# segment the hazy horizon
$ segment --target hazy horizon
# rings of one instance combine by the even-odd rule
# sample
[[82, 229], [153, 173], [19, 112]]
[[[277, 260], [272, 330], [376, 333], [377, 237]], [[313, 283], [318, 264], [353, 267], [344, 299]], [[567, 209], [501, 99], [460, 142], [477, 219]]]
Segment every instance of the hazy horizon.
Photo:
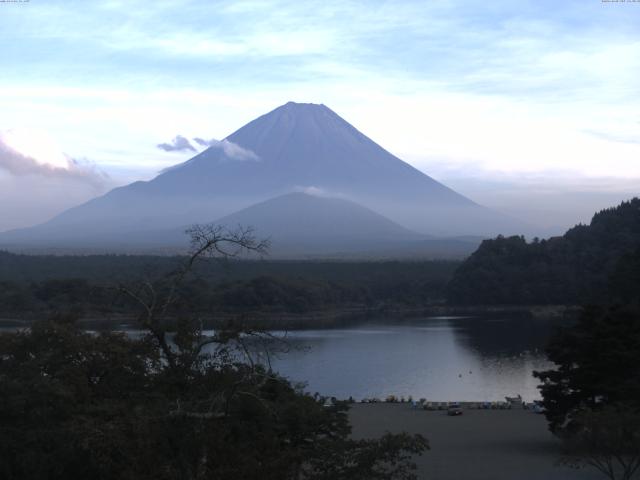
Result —
[[0, 83], [0, 231], [33, 225], [120, 185], [153, 178], [159, 171], [189, 159], [214, 139], [221, 140], [249, 121], [288, 101], [323, 103], [397, 157], [476, 202], [536, 226], [542, 235], [559, 233], [578, 222], [588, 222], [594, 212], [637, 195], [640, 178], [640, 101], [636, 85], [640, 72], [640, 32], [636, 28], [640, 4], [604, 2], [445, 2], [431, 3], [412, 1], [396, 3], [324, 2], [309, 19], [310, 4], [270, 2], [187, 2], [179, 7], [166, 3], [142, 6], [114, 0], [87, 4], [50, 1], [0, 4], [0, 35], [5, 41], [5, 71]]

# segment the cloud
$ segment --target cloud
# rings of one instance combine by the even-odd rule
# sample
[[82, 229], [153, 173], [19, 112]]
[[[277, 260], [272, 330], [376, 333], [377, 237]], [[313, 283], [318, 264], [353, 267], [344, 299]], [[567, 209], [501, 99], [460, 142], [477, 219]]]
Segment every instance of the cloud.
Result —
[[0, 170], [4, 170], [12, 176], [31, 176], [50, 177], [73, 179], [81, 181], [102, 189], [110, 178], [106, 173], [102, 172], [94, 165], [86, 159], [74, 159], [65, 155], [67, 166], [65, 167], [52, 165], [47, 163], [41, 162], [34, 158], [23, 154], [19, 152], [6, 143], [6, 139], [0, 135]]
[[[192, 139], [193, 143], [200, 147], [222, 149], [225, 155], [229, 159], [244, 161], [249, 160], [255, 161], [259, 160], [258, 156], [253, 152], [225, 139], [221, 141], [214, 139], [204, 139], [200, 137], [196, 137]], [[184, 152], [186, 151], [196, 153], [200, 151], [185, 137], [177, 134], [170, 143], [166, 143], [158, 144], [157, 147], [168, 152]]]
[[307, 195], [319, 197], [330, 197], [329, 193], [324, 189], [320, 187], [312, 186], [298, 186], [294, 188], [294, 191], [307, 194]]
[[190, 143], [188, 139], [180, 135], [176, 135], [173, 140], [169, 143], [162, 143], [157, 145], [157, 149], [158, 148], [167, 152], [181, 152], [186, 151], [197, 152], [196, 148]]
[[4, 143], [0, 137], [0, 168], [5, 170], [14, 175], [20, 175], [39, 174], [47, 176], [62, 172], [63, 168], [58, 168], [47, 165], [39, 164], [35, 159], [25, 156], [14, 150]]
[[[54, 2], [33, 2], [29, 10], [11, 9], [3, 25], [6, 37], [21, 39], [8, 54], [0, 99], [5, 116], [15, 124], [37, 122], [92, 156], [100, 156], [102, 165], [137, 170], [146, 178], [172, 162], [173, 155], [159, 155], [156, 148], [141, 149], [177, 132], [224, 132], [292, 98], [326, 104], [377, 142], [407, 161], [414, 156], [429, 174], [432, 158], [448, 158], [453, 169], [462, 164], [517, 173], [558, 169], [620, 176], [640, 176], [633, 131], [627, 131], [640, 107], [636, 84], [640, 69], [640, 37], [630, 3], [614, 5], [570, 0], [549, 6], [550, 2], [498, 0], [489, 3], [452, 0], [437, 2], [376, 2], [372, 8], [353, 1], [300, 2], [223, 0], [215, 3], [196, 0], [183, 3], [160, 2], [153, 10], [129, 1], [126, 9], [111, 6], [119, 2], [96, 2], [79, 11]], [[90, 74], [103, 69], [123, 73], [106, 85], [102, 77]], [[30, 60], [46, 49], [48, 53], [35, 74]], [[616, 135], [613, 139], [586, 133], [605, 127]], [[194, 149], [205, 147], [188, 137]], [[64, 83], [56, 73], [65, 69]], [[122, 152], [113, 153], [115, 143]]]
[[[200, 137], [196, 137], [192, 139], [196, 144], [207, 149], [221, 149], [225, 156], [217, 160], [223, 164], [230, 161], [260, 161], [259, 156], [252, 151], [244, 148], [237, 144], [226, 139], [220, 141], [215, 139], [206, 140]], [[165, 168], [159, 171], [160, 174], [179, 168], [192, 162], [197, 157], [195, 157], [182, 163]]]
[[218, 148], [222, 149], [227, 157], [236, 160], [242, 160], [240, 161], [251, 160], [256, 161], [260, 159], [254, 152], [226, 139], [219, 141], [215, 139], [207, 140], [200, 138], [194, 138], [193, 141], [202, 146], [212, 148]]
[[227, 157], [237, 160], [243, 160], [241, 161], [250, 160], [256, 161], [260, 159], [253, 151], [244, 148], [228, 140], [224, 139], [216, 145], [211, 145], [212, 148], [222, 148]]
[[353, 200], [350, 196], [344, 193], [335, 191], [331, 191], [326, 189], [322, 187], [312, 185], [306, 186], [298, 185], [293, 188], [293, 191], [306, 194], [311, 196], [323, 198], [337, 198], [349, 200]]
[[208, 140], [203, 139], [198, 137], [197, 137], [193, 139], [197, 144], [206, 147], [208, 147], [213, 145], [219, 143], [219, 141], [214, 139]]
[[85, 202], [103, 193], [114, 184], [111, 178], [86, 159], [75, 159], [53, 148], [51, 142], [46, 142], [46, 136], [19, 135], [16, 131], [0, 132], [0, 231], [28, 226], [46, 221], [65, 210]]

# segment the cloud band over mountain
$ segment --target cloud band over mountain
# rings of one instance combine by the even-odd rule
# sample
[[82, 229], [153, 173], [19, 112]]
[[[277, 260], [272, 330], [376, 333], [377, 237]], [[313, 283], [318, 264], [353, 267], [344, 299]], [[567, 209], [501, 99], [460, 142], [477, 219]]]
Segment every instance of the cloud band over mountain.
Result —
[[[226, 139], [221, 140], [213, 139], [207, 140], [200, 137], [194, 137], [193, 142], [198, 145], [205, 148], [219, 148], [223, 150], [226, 156], [230, 159], [243, 161], [250, 160], [256, 161], [260, 159], [254, 152]], [[198, 151], [188, 139], [181, 135], [176, 135], [171, 142], [158, 144], [156, 148], [169, 152], [196, 152]]]
[[75, 159], [67, 157], [67, 167], [65, 168], [38, 161], [37, 159], [30, 157], [19, 152], [7, 144], [4, 138], [0, 134], [0, 170], [3, 170], [14, 176], [26, 176], [31, 175], [35, 176], [65, 178], [78, 180], [93, 185], [102, 189], [105, 185], [109, 178], [107, 174], [98, 170], [95, 166], [85, 161]]

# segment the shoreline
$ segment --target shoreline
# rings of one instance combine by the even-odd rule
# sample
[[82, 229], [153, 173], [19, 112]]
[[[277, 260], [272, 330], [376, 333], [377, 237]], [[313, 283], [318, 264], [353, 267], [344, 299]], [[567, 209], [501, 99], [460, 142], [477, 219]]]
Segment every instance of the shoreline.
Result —
[[[254, 311], [243, 312], [223, 311], [200, 317], [206, 329], [213, 329], [219, 325], [234, 321], [245, 323], [253, 328], [268, 330], [311, 330], [334, 329], [382, 321], [393, 315], [395, 323], [426, 317], [480, 317], [490, 315], [514, 315], [543, 320], [553, 319], [574, 318], [581, 307], [568, 305], [483, 305], [477, 306], [431, 305], [417, 307], [386, 305], [375, 307], [355, 306], [298, 313]], [[89, 313], [79, 318], [79, 323], [93, 329], [102, 329], [106, 330], [135, 328], [137, 314], [107, 314]], [[34, 321], [40, 318], [46, 318], [49, 314], [32, 313], [25, 318], [18, 318], [8, 315], [0, 318], [0, 328], [16, 328], [27, 327]]]
[[404, 431], [411, 434], [421, 433], [429, 442], [431, 448], [419, 457], [415, 457], [418, 479], [423, 480], [589, 480], [602, 478], [595, 471], [573, 469], [557, 464], [562, 454], [560, 442], [548, 431], [544, 416], [518, 408], [507, 410], [464, 410], [463, 415], [452, 417], [441, 411], [429, 411], [414, 409], [408, 404], [357, 404], [351, 405], [348, 415], [353, 428], [352, 435], [355, 439], [378, 438], [386, 432], [397, 433]]

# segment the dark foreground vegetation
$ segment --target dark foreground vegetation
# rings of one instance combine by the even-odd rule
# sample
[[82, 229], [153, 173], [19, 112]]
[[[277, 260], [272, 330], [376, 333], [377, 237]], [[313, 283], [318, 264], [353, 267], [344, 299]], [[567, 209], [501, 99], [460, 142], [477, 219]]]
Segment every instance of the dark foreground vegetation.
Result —
[[211, 252], [231, 257], [240, 249], [262, 252], [264, 246], [245, 232], [229, 233], [213, 227], [192, 230], [193, 253], [180, 267], [154, 281], [122, 286], [121, 290], [139, 309], [138, 323], [147, 334], [133, 338], [121, 333], [89, 333], [81, 330], [72, 318], [60, 317], [33, 324], [30, 329], [0, 335], [0, 478], [10, 480], [95, 478], [100, 479], [262, 479], [323, 479], [415, 479], [411, 457], [422, 453], [428, 446], [422, 435], [388, 434], [376, 440], [351, 440], [345, 404], [327, 406], [255, 361], [249, 343], [266, 335], [243, 324], [229, 323], [209, 336], [204, 336], [197, 318], [187, 313], [177, 319], [170, 313], [185, 293], [182, 286], [190, 274], [195, 261]]
[[[183, 323], [175, 340], [173, 361], [167, 362], [153, 334], [137, 340], [115, 333], [90, 334], [82, 332], [72, 320], [61, 318], [34, 324], [29, 332], [0, 335], [0, 477], [7, 480], [104, 479], [274, 479], [414, 479], [410, 455], [421, 453], [428, 446], [422, 436], [387, 435], [377, 440], [351, 440], [345, 405], [324, 408], [320, 400], [304, 394], [275, 373], [235, 357], [241, 332], [228, 330], [206, 340], [198, 336], [196, 328]], [[215, 349], [204, 356], [200, 350], [204, 341]]]
[[[423, 436], [386, 435], [376, 440], [353, 440], [343, 403], [325, 407], [321, 398], [313, 397], [253, 360], [253, 342], [270, 335], [253, 324], [251, 311], [298, 312], [349, 305], [425, 305], [439, 303], [457, 264], [445, 262], [397, 263], [354, 263], [232, 262], [227, 273], [219, 273], [217, 261], [201, 258], [212, 252], [229, 259], [242, 249], [263, 253], [265, 247], [246, 232], [229, 233], [215, 227], [198, 227], [192, 231], [193, 255], [179, 258], [106, 257], [28, 257], [0, 253], [0, 302], [2, 313], [26, 314], [32, 319], [56, 312], [50, 320], [34, 322], [29, 330], [0, 335], [0, 479], [117, 478], [132, 479], [415, 479], [412, 458], [429, 447]], [[447, 288], [450, 302], [465, 304], [586, 304], [576, 323], [561, 330], [548, 347], [548, 357], [558, 368], [537, 372], [550, 429], [564, 441], [567, 464], [594, 467], [611, 479], [632, 480], [640, 467], [640, 199], [597, 213], [589, 226], [577, 226], [562, 237], [529, 243], [518, 237], [488, 240], [455, 273]], [[87, 312], [132, 314], [145, 335], [133, 338], [120, 333], [87, 334], [74, 319]], [[206, 312], [244, 312], [227, 318], [210, 337], [203, 334], [202, 314]]]
[[587, 465], [595, 468], [612, 480], [631, 480], [640, 469], [640, 268], [640, 254], [629, 255], [613, 276], [610, 284], [600, 298], [606, 299], [602, 305], [585, 306], [577, 323], [560, 330], [547, 349], [548, 358], [557, 365], [555, 369], [534, 373], [542, 381], [541, 390], [550, 430], [564, 440], [566, 451], [565, 462], [577, 466]]
[[528, 242], [522, 237], [501, 237], [484, 241], [475, 253], [462, 264], [447, 287], [447, 298], [450, 303], [480, 305], [494, 304], [539, 305], [570, 305], [606, 303], [613, 297], [617, 301], [624, 302], [629, 295], [629, 280], [639, 275], [640, 241], [640, 199], [635, 198], [614, 208], [607, 209], [595, 214], [590, 225], [579, 225], [567, 231], [565, 236]]

